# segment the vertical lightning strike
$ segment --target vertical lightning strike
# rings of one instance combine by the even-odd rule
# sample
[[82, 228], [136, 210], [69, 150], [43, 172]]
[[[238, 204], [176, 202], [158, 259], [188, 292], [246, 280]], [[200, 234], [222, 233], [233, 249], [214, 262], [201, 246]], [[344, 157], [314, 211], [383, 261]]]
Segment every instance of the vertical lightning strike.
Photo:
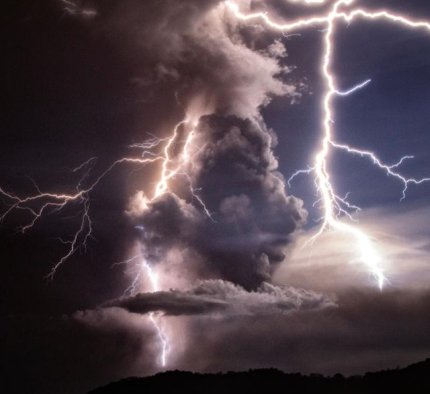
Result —
[[[323, 44], [324, 49], [321, 65], [321, 73], [324, 79], [325, 87], [322, 100], [323, 116], [321, 127], [323, 133], [320, 150], [316, 153], [313, 167], [295, 172], [288, 181], [289, 186], [295, 177], [302, 174], [315, 174], [315, 184], [320, 197], [318, 201], [322, 204], [323, 214], [323, 222], [318, 232], [312, 239], [321, 235], [326, 229], [330, 228], [349, 235], [355, 240], [360, 261], [365, 265], [376, 280], [380, 289], [382, 289], [386, 278], [381, 267], [381, 259], [370, 237], [364, 231], [353, 225], [338, 219], [339, 215], [343, 214], [352, 219], [349, 212], [360, 210], [357, 206], [350, 204], [347, 200], [347, 196], [343, 198], [337, 195], [332, 184], [328, 164], [329, 157], [332, 149], [339, 149], [351, 154], [360, 156], [371, 160], [373, 164], [382, 170], [388, 175], [397, 179], [403, 184], [402, 199], [406, 197], [406, 192], [410, 184], [419, 184], [430, 181], [430, 177], [418, 179], [406, 177], [397, 172], [397, 168], [407, 159], [412, 159], [414, 156], [404, 156], [394, 165], [384, 164], [375, 153], [336, 143], [333, 137], [334, 132], [333, 128], [334, 120], [333, 100], [335, 96], [347, 96], [363, 88], [370, 83], [370, 79], [365, 81], [346, 91], [342, 91], [337, 88], [335, 75], [332, 70], [332, 64], [336, 23], [340, 19], [349, 23], [359, 17], [372, 20], [386, 20], [410, 28], [421, 28], [430, 31], [430, 22], [418, 20], [412, 20], [401, 15], [393, 14], [386, 10], [371, 12], [361, 8], [354, 8], [347, 11], [338, 11], [342, 7], [347, 8], [352, 6], [356, 0], [337, 0], [326, 14], [307, 18], [294, 20], [287, 23], [274, 22], [266, 13], [260, 12], [245, 14], [240, 11], [239, 7], [235, 2], [228, 0], [224, 3], [240, 21], [261, 20], [271, 28], [283, 32], [320, 24], [325, 24]], [[306, 5], [323, 4], [326, 0], [289, 0], [297, 3], [301, 2]]]
[[[167, 357], [169, 345], [168, 343], [168, 339], [165, 333], [161, 324], [160, 319], [155, 313], [151, 312], [149, 315], [150, 320], [156, 330], [161, 346], [161, 350], [159, 358], [160, 365], [164, 368], [167, 363]], [[158, 292], [159, 290], [158, 276], [153, 270], [152, 268], [145, 259], [143, 259], [142, 266], [146, 271], [151, 284], [152, 292]]]
[[[172, 134], [164, 148], [164, 158], [162, 164], [162, 168], [160, 178], [156, 186], [154, 195], [154, 199], [158, 197], [167, 192], [169, 188], [168, 185], [169, 180], [175, 176], [180, 169], [180, 165], [173, 169], [169, 169], [169, 165], [171, 161], [170, 150], [174, 144], [178, 136], [179, 130], [180, 127], [188, 123], [187, 118], [176, 125]], [[190, 132], [189, 136], [192, 134]]]
[[[199, 202], [207, 216], [212, 219], [211, 215], [203, 201], [196, 193], [191, 181], [191, 177], [187, 173], [184, 168], [190, 161], [192, 157], [191, 148], [195, 135], [195, 130], [198, 125], [198, 120], [194, 120], [187, 117], [177, 124], [174, 128], [172, 135], [168, 138], [163, 150], [162, 161], [162, 167], [159, 179], [156, 185], [152, 199], [149, 201], [152, 201], [169, 191], [169, 181], [182, 172], [187, 178], [189, 182], [191, 195]], [[160, 345], [159, 363], [164, 368], [167, 364], [167, 359], [169, 348], [169, 340], [163, 328], [160, 316], [157, 315], [151, 311], [149, 318], [157, 333]], [[171, 150], [178, 139], [180, 127], [190, 126], [193, 127], [188, 132], [180, 154], [176, 164], [172, 166], [173, 159], [171, 155]], [[142, 267], [146, 272], [151, 284], [152, 292], [156, 292], [160, 290], [157, 274], [153, 270], [149, 263], [143, 257], [142, 262]], [[151, 143], [156, 145], [156, 142]], [[144, 150], [143, 155], [146, 155]]]
[[[328, 227], [351, 235], [356, 241], [357, 246], [360, 259], [368, 268], [377, 281], [379, 288], [382, 289], [385, 279], [384, 273], [380, 267], [380, 257], [374, 247], [369, 237], [361, 230], [356, 227], [341, 221], [339, 221], [335, 213], [335, 208], [339, 203], [335, 192], [331, 183], [327, 162], [329, 154], [333, 131], [332, 98], [338, 93], [335, 83], [335, 78], [332, 72], [331, 67], [333, 48], [333, 38], [335, 31], [335, 18], [337, 11], [340, 6], [350, 2], [341, 0], [335, 4], [329, 15], [328, 23], [324, 39], [324, 53], [322, 65], [322, 73], [324, 77], [326, 86], [326, 91], [323, 101], [324, 114], [323, 125], [324, 135], [321, 150], [316, 154], [314, 170], [316, 174], [318, 188], [321, 198], [324, 210], [324, 221], [317, 235], [318, 236]], [[354, 92], [358, 87], [344, 93], [347, 94]]]
[[[168, 139], [163, 151], [163, 155], [162, 168], [159, 180], [156, 185], [152, 200], [158, 198], [169, 190], [169, 181], [178, 175], [185, 176], [189, 184], [190, 193], [198, 202], [206, 215], [209, 219], [213, 220], [212, 215], [200, 196], [197, 195], [196, 190], [193, 185], [191, 179], [186, 170], [186, 165], [191, 164], [191, 160], [193, 156], [191, 149], [194, 141], [196, 129], [198, 125], [198, 120], [194, 120], [188, 117], [177, 124], [174, 129], [172, 135]], [[184, 126], [191, 126], [191, 128], [186, 135], [181, 152], [178, 156], [177, 163], [172, 167], [173, 158], [171, 156], [170, 151], [177, 141], [179, 134], [179, 128]], [[200, 147], [196, 153], [200, 152], [203, 147]]]
[[[141, 283], [143, 275], [145, 273], [149, 281], [150, 287], [149, 292], [153, 293], [160, 291], [158, 275], [144, 257], [140, 253], [124, 261], [118, 262], [113, 264], [112, 267], [119, 265], [130, 265], [136, 261], [140, 262], [137, 265], [138, 269], [131, 283], [124, 291], [122, 295], [124, 297], [129, 297], [134, 295], [141, 291]], [[156, 332], [160, 345], [160, 351], [158, 359], [159, 365], [164, 368], [167, 364], [167, 358], [169, 350], [169, 340], [163, 328], [160, 316], [154, 312], [150, 312], [148, 317]]]

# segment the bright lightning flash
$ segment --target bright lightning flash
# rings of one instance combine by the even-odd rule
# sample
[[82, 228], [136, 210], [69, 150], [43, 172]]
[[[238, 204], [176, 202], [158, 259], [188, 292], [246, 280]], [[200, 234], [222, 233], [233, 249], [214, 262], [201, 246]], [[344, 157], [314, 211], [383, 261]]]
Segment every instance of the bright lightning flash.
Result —
[[[138, 254], [124, 261], [118, 262], [113, 264], [112, 267], [119, 265], [131, 265], [137, 260], [137, 270], [131, 283], [125, 290], [122, 296], [125, 297], [129, 297], [135, 295], [141, 291], [149, 291], [141, 288], [141, 282], [143, 274], [148, 278], [150, 286], [149, 292], [153, 293], [160, 291], [159, 279], [157, 274], [154, 269], [142, 255], [143, 254]], [[155, 330], [156, 331], [160, 346], [159, 361], [159, 365], [164, 368], [167, 363], [167, 358], [169, 350], [169, 340], [163, 328], [160, 316], [153, 312], [149, 313], [149, 319]]]
[[[351, 219], [350, 212], [360, 209], [347, 201], [347, 197], [343, 198], [337, 195], [332, 184], [328, 163], [329, 157], [332, 149], [337, 149], [369, 159], [372, 163], [388, 175], [397, 179], [403, 184], [402, 199], [406, 197], [406, 192], [410, 184], [419, 184], [430, 181], [430, 177], [418, 179], [405, 177], [396, 170], [407, 158], [412, 160], [413, 156], [404, 156], [395, 165], [388, 165], [384, 163], [372, 152], [337, 143], [333, 138], [334, 132], [333, 126], [334, 120], [333, 99], [337, 96], [347, 96], [363, 88], [372, 81], [367, 80], [348, 90], [342, 91], [338, 89], [335, 76], [332, 69], [335, 30], [338, 20], [343, 20], [349, 23], [358, 18], [374, 20], [384, 20], [410, 28], [427, 30], [430, 34], [430, 22], [410, 19], [401, 15], [394, 14], [386, 10], [374, 12], [354, 7], [355, 0], [337, 0], [326, 14], [295, 20], [285, 23], [279, 23], [272, 20], [266, 13], [260, 12], [248, 14], [242, 13], [238, 5], [232, 1], [225, 1], [226, 5], [238, 19], [244, 21], [261, 20], [271, 28], [282, 32], [295, 30], [309, 26], [324, 24], [324, 53], [321, 65], [321, 70], [325, 83], [322, 105], [324, 114], [321, 124], [323, 132], [320, 149], [316, 154], [313, 166], [305, 170], [298, 170], [288, 181], [288, 185], [297, 176], [301, 174], [313, 174], [323, 212], [323, 222], [314, 239], [320, 235], [325, 229], [330, 228], [349, 235], [355, 239], [359, 259], [368, 269], [377, 282], [381, 290], [386, 280], [381, 264], [381, 257], [378, 253], [369, 235], [357, 227], [339, 219], [340, 214], [345, 214]], [[323, 4], [326, 0], [296, 0], [306, 5]]]
[[[158, 337], [161, 344], [160, 363], [161, 367], [166, 367], [168, 349], [169, 347], [168, 343], [168, 339], [164, 331], [159, 318], [155, 313], [151, 312], [149, 315], [150, 320], [157, 332]], [[158, 277], [146, 260], [142, 260], [142, 266], [146, 271], [151, 283], [152, 288], [152, 292], [158, 292], [159, 288]]]
[[[9, 207], [0, 215], [0, 221], [4, 220], [9, 214], [16, 210], [26, 211], [30, 216], [30, 221], [19, 229], [24, 233], [31, 229], [45, 215], [51, 213], [58, 213], [70, 205], [75, 204], [79, 206], [81, 211], [79, 225], [71, 240], [60, 240], [67, 248], [65, 253], [53, 266], [47, 276], [49, 280], [53, 279], [59, 268], [82, 247], [86, 247], [88, 239], [92, 236], [93, 226], [90, 214], [90, 195], [108, 173], [121, 164], [147, 165], [161, 162], [161, 171], [152, 198], [145, 201], [145, 205], [170, 191], [169, 183], [177, 176], [185, 176], [188, 181], [190, 194], [201, 206], [205, 214], [212, 220], [212, 216], [192, 184], [191, 177], [187, 172], [188, 166], [192, 165], [192, 157], [200, 151], [193, 146], [196, 129], [200, 116], [187, 117], [176, 125], [170, 137], [162, 139], [154, 137], [140, 144], [133, 144], [132, 148], [142, 149], [142, 157], [124, 157], [114, 162], [106, 169], [88, 186], [84, 186], [85, 182], [89, 177], [95, 158], [91, 158], [73, 170], [74, 174], [86, 170], [72, 193], [53, 193], [43, 192], [35, 183], [36, 193], [25, 197], [18, 196], [0, 187], [0, 195], [9, 201]], [[151, 312], [149, 318], [155, 329], [160, 342], [160, 353], [159, 360], [162, 367], [166, 366], [169, 347], [167, 337], [160, 321], [160, 317]], [[151, 284], [151, 291], [155, 292], [160, 290], [157, 276], [150, 264], [142, 257], [142, 265], [141, 270], [147, 274]], [[141, 272], [139, 272], [125, 293], [132, 294], [138, 289]], [[172, 152], [173, 148], [180, 146], [180, 153], [175, 155]], [[185, 141], [180, 139], [180, 135], [186, 133]], [[182, 127], [184, 133], [179, 133]]]
[[[204, 212], [210, 217], [210, 213], [200, 197], [196, 194], [186, 170], [193, 156], [197, 152], [192, 145], [198, 123], [198, 117], [192, 120], [187, 118], [176, 125], [171, 136], [163, 139], [153, 138], [141, 144], [135, 144], [130, 147], [142, 149], [142, 157], [124, 157], [114, 162], [91, 182], [88, 186], [83, 186], [85, 181], [89, 177], [90, 167], [97, 158], [91, 158], [72, 171], [76, 173], [86, 168], [87, 170], [79, 181], [73, 193], [60, 193], [42, 192], [35, 182], [36, 193], [22, 197], [14, 194], [0, 187], [0, 195], [9, 201], [8, 207], [0, 216], [0, 221], [4, 220], [9, 214], [16, 210], [26, 211], [30, 216], [30, 221], [19, 228], [24, 233], [34, 227], [44, 214], [57, 213], [74, 203], [81, 206], [80, 225], [71, 240], [61, 242], [68, 246], [66, 253], [56, 262], [47, 276], [49, 279], [53, 279], [59, 267], [67, 260], [76, 253], [80, 246], [86, 246], [86, 242], [92, 235], [92, 221], [89, 214], [90, 202], [90, 195], [103, 179], [116, 167], [122, 164], [147, 165], [161, 162], [161, 172], [152, 197], [147, 202], [153, 201], [169, 191], [169, 182], [178, 175], [186, 176], [190, 184], [190, 193], [201, 205]], [[171, 152], [173, 146], [180, 145], [179, 136], [179, 127], [192, 126], [187, 132], [185, 143], [182, 143], [182, 152], [176, 157], [172, 157]], [[161, 152], [157, 152], [156, 148], [165, 143]]]

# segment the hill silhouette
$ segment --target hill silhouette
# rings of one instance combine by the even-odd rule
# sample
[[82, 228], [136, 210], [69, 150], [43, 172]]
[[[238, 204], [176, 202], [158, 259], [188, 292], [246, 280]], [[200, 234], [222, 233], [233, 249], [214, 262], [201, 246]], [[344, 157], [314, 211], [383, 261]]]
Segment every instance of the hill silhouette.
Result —
[[318, 374], [304, 375], [298, 373], [287, 374], [275, 369], [269, 369], [251, 370], [247, 372], [231, 372], [215, 374], [202, 374], [179, 371], [171, 371], [144, 378], [128, 378], [91, 391], [87, 394], [136, 394], [149, 393], [166, 394], [183, 392], [188, 394], [201, 393], [205, 394], [272, 393], [316, 393], [344, 394], [385, 393], [430, 393], [430, 359], [414, 364], [402, 369], [397, 369], [368, 373], [362, 376], [343, 377], [340, 373], [328, 378]]

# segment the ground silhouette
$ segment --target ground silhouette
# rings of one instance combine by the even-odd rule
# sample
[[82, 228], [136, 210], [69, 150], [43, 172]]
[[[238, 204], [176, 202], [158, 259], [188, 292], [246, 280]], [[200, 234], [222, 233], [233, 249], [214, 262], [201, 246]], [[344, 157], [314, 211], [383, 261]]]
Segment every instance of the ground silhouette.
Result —
[[275, 369], [269, 369], [251, 370], [247, 372], [231, 372], [215, 374], [201, 374], [179, 371], [171, 371], [144, 378], [130, 378], [112, 383], [92, 391], [87, 394], [140, 394], [155, 393], [159, 394], [182, 393], [192, 394], [197, 393], [205, 394], [256, 393], [266, 394], [275, 393], [295, 393], [299, 394], [306, 393], [354, 394], [373, 393], [383, 394], [388, 393], [430, 393], [430, 358], [425, 361], [414, 364], [402, 369], [387, 370], [370, 373], [360, 376], [354, 376], [346, 378], [339, 374], [329, 377], [316, 374], [307, 375], [297, 374], [287, 374]]

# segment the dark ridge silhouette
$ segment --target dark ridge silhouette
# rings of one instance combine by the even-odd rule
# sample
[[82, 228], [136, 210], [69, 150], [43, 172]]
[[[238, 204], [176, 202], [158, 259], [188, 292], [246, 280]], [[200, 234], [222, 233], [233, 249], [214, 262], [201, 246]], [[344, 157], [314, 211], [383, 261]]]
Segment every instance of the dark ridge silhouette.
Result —
[[343, 377], [340, 373], [328, 378], [318, 374], [304, 375], [298, 373], [287, 374], [275, 369], [269, 369], [251, 370], [247, 372], [232, 372], [213, 374], [202, 374], [179, 371], [171, 371], [144, 378], [128, 378], [91, 391], [87, 394], [158, 394], [183, 393], [190, 394], [199, 393], [203, 394], [258, 393], [264, 394], [271, 393], [295, 393], [299, 394], [306, 393], [354, 394], [373, 393], [383, 394], [402, 393], [430, 393], [430, 358], [425, 361], [414, 364], [402, 369], [386, 370], [378, 372], [368, 373], [362, 376]]

